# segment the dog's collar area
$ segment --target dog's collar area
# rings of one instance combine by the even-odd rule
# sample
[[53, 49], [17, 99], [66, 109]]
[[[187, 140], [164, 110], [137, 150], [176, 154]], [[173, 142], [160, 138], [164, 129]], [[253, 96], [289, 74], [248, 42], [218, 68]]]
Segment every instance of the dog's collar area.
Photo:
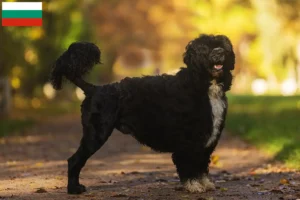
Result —
[[218, 80], [217, 79], [213, 79], [212, 81], [211, 79], [210, 86], [217, 87], [219, 87], [222, 91], [222, 93], [224, 93], [223, 89], [224, 87], [224, 83], [222, 82], [218, 82]]

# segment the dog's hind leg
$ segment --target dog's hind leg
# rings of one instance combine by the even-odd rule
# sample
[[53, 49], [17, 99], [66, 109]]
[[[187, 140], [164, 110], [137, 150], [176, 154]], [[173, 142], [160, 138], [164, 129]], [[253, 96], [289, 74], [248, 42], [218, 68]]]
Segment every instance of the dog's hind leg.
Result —
[[[81, 170], [87, 161], [95, 152], [101, 148], [111, 134], [113, 130], [114, 126], [114, 121], [112, 120], [108, 122], [102, 119], [103, 114], [87, 114], [90, 112], [83, 112], [82, 118], [83, 130], [83, 136], [81, 140], [80, 146], [75, 154], [71, 156], [68, 160], [68, 185], [67, 189], [69, 194], [78, 194], [82, 193], [86, 191], [85, 187], [79, 183], [79, 175]], [[105, 115], [105, 119], [110, 116], [109, 115]]]
[[175, 152], [172, 156], [173, 161], [176, 166], [179, 177], [185, 188], [186, 189], [191, 192], [196, 192], [200, 193], [204, 192], [208, 190], [213, 190], [215, 189], [214, 184], [210, 182], [207, 176], [208, 174], [208, 168], [210, 161], [210, 157], [211, 156], [206, 153], [179, 152]]

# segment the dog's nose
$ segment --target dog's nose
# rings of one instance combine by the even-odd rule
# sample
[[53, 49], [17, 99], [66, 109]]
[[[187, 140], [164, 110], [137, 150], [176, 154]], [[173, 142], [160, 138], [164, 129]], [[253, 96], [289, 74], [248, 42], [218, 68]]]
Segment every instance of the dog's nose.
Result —
[[223, 48], [219, 47], [215, 48], [214, 48], [210, 54], [210, 57], [211, 61], [215, 63], [220, 62], [224, 62], [225, 58], [225, 50]]

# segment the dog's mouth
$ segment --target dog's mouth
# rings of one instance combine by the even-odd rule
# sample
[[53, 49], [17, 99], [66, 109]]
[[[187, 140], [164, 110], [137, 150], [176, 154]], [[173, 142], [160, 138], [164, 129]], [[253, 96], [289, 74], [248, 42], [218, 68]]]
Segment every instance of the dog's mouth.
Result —
[[214, 69], [219, 70], [221, 70], [223, 67], [223, 65], [214, 65]]

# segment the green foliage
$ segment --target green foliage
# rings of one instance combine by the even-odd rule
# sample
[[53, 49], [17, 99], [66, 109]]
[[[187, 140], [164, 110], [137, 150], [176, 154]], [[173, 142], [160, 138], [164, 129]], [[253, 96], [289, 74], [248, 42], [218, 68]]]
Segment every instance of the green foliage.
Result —
[[81, 1], [72, 0], [68, 1], [53, 0], [53, 1], [48, 0], [43, 2], [43, 27], [3, 27], [1, 30], [1, 35], [5, 48], [1, 48], [1, 57], [0, 61], [1, 67], [0, 72], [0, 76], [8, 76], [20, 83], [12, 86], [18, 91], [29, 96], [33, 96], [35, 87], [47, 82], [52, 63], [61, 53], [65, 49], [73, 42], [79, 40], [89, 40], [90, 36], [90, 32], [89, 28], [85, 26], [84, 14], [81, 8], [82, 4]]
[[246, 23], [254, 19], [255, 13], [248, 0], [242, 2], [244, 3], [238, 3], [234, 0], [215, 0], [211, 1], [192, 1], [195, 2], [191, 5], [195, 10], [199, 16], [197, 19], [196, 24], [200, 24], [199, 25], [197, 30], [203, 33], [208, 33], [223, 34], [228, 35], [235, 44], [240, 40], [243, 35], [253, 33], [257, 30], [254, 23]]
[[43, 5], [43, 27], [1, 27], [0, 32], [1, 45], [6, 48], [0, 48], [0, 76], [9, 76], [12, 80], [15, 91], [34, 97], [36, 89], [46, 82], [53, 62], [72, 42], [80, 40], [94, 42], [98, 44], [103, 51], [102, 60], [104, 64], [97, 68], [92, 75], [93, 81], [111, 82], [112, 67], [118, 56], [129, 48], [133, 47], [146, 48], [152, 50], [157, 65], [161, 68], [162, 73], [182, 66], [182, 55], [186, 44], [201, 33], [227, 34], [233, 41], [237, 57], [235, 73], [252, 78], [259, 77], [280, 81], [288, 77], [295, 76], [297, 68], [296, 46], [300, 36], [299, 17], [300, 1], [294, 0], [270, 0], [266, 1], [260, 0], [190, 0], [182, 1], [140, 0], [136, 1], [128, 0], [99, 1], [93, 0], [84, 1], [80, 0], [44, 0]]
[[229, 96], [229, 111], [226, 126], [232, 133], [243, 138], [274, 156], [275, 159], [286, 162], [290, 166], [299, 168], [300, 160], [300, 125], [299, 121], [300, 117], [300, 100], [299, 96], [290, 97], [270, 96]]
[[[251, 64], [252, 71], [256, 71], [259, 76], [271, 79], [275, 77], [277, 80], [281, 81], [285, 79], [290, 75], [296, 76], [293, 68], [295, 67], [297, 62], [296, 53], [297, 43], [299, 39], [299, 24], [300, 16], [298, 11], [300, 6], [299, 1], [293, 1], [271, 0], [267, 1], [251, 0], [255, 14], [254, 19], [257, 27], [256, 34], [256, 40], [253, 41], [258, 48], [250, 50], [251, 57], [246, 58]], [[290, 65], [287, 61], [291, 60], [294, 64]], [[259, 58], [261, 59], [253, 59], [253, 57]]]

